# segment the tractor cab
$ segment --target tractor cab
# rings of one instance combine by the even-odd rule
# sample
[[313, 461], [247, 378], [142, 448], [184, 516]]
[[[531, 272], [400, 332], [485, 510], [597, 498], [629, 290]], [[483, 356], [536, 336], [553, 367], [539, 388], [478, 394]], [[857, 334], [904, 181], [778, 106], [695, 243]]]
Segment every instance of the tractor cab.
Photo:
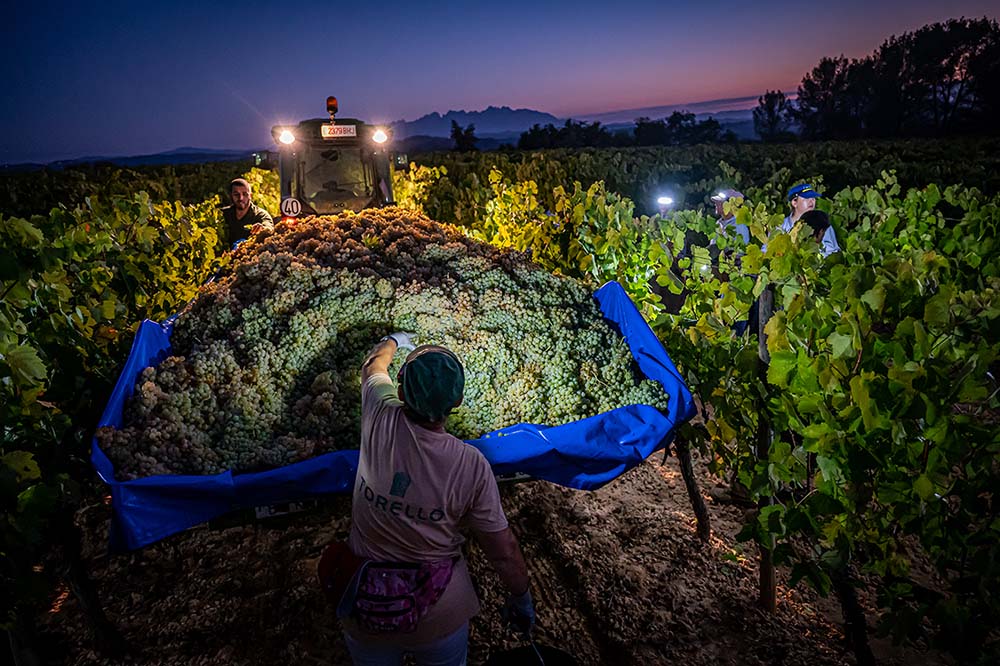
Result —
[[396, 157], [389, 152], [389, 131], [354, 119], [335, 119], [338, 108], [336, 97], [329, 97], [327, 103], [328, 119], [305, 120], [294, 126], [274, 126], [271, 133], [278, 146], [278, 165], [280, 181], [281, 214], [286, 217], [317, 214], [335, 214], [347, 210], [358, 211], [370, 207], [379, 207], [393, 204], [391, 169]]

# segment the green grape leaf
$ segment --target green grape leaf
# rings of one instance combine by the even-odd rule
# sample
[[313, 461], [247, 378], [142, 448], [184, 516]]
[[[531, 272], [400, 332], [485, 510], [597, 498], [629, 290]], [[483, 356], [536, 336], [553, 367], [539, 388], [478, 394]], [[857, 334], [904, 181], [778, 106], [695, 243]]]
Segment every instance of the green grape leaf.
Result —
[[803, 429], [802, 433], [806, 438], [813, 439], [820, 439], [834, 431], [833, 430], [828, 423], [814, 423]]
[[115, 317], [116, 300], [113, 298], [109, 298], [102, 301], [101, 308], [101, 315], [106, 320], [113, 320]]
[[780, 311], [773, 315], [764, 327], [764, 331], [767, 337], [766, 339], [768, 351], [773, 355], [776, 351], [783, 350], [787, 350], [791, 348], [787, 335], [786, 318], [786, 312]]
[[926, 500], [930, 499], [934, 493], [934, 486], [930, 479], [925, 475], [920, 475], [914, 482], [914, 490], [921, 499]]
[[37, 479], [41, 477], [41, 471], [32, 453], [20, 450], [15, 450], [0, 456], [0, 463], [13, 470], [16, 475], [17, 482], [23, 482]]
[[973, 378], [967, 378], [962, 384], [958, 396], [958, 401], [965, 403], [975, 403], [986, 399], [990, 392], [987, 386]]
[[769, 241], [765, 256], [769, 258], [780, 257], [794, 250], [792, 242], [791, 236], [785, 233], [781, 233]]
[[4, 221], [5, 232], [14, 239], [19, 241], [27, 247], [38, 247], [44, 242], [44, 236], [41, 230], [36, 227], [27, 220], [20, 218], [5, 218]]
[[886, 294], [883, 286], [880, 284], [865, 292], [861, 297], [861, 301], [868, 305], [874, 313], [881, 314], [884, 307]]
[[929, 208], [935, 208], [941, 199], [941, 194], [939, 189], [936, 185], [932, 183], [925, 188], [924, 195]]
[[8, 351], [3, 355], [3, 359], [11, 369], [15, 377], [22, 386], [34, 384], [45, 380], [47, 373], [45, 365], [39, 357], [35, 349], [27, 344]]
[[924, 321], [929, 325], [936, 326], [942, 328], [949, 326], [951, 321], [950, 305], [953, 294], [951, 287], [943, 287], [940, 291], [926, 302], [924, 310]]
[[805, 580], [823, 596], [828, 596], [832, 585], [829, 576], [816, 564], [812, 562], [797, 562], [792, 566], [789, 583], [790, 588], [796, 586], [801, 580]]
[[816, 461], [823, 478], [828, 483], [833, 484], [837, 484], [841, 482], [843, 478], [843, 472], [835, 459], [817, 454]]
[[742, 267], [746, 274], [753, 275], [759, 273], [763, 260], [763, 255], [760, 249], [757, 245], [749, 245], [746, 249], [746, 253], [742, 259]]
[[885, 205], [877, 190], [868, 188], [866, 197], [869, 207], [874, 210], [882, 208]]
[[797, 353], [787, 350], [781, 350], [771, 354], [771, 358], [767, 370], [767, 378], [770, 383], [781, 388], [787, 388], [789, 384], [789, 380], [797, 365]]
[[837, 332], [833, 332], [826, 340], [830, 344], [832, 355], [836, 358], [847, 358], [852, 357], [856, 354], [853, 345], [853, 336], [844, 334]]
[[850, 379], [850, 387], [851, 395], [855, 405], [860, 409], [865, 428], [869, 430], [875, 429], [878, 424], [877, 412], [875, 404], [871, 398], [868, 381], [861, 375], [856, 375]]
[[757, 518], [760, 525], [769, 533], [773, 535], [779, 535], [784, 533], [783, 521], [784, 507], [779, 504], [774, 504], [763, 507], [759, 512]]

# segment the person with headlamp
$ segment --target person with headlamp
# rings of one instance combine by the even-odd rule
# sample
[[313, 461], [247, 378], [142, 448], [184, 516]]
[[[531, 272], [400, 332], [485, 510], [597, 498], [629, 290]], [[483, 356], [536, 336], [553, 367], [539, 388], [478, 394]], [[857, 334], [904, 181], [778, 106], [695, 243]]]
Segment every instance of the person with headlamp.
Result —
[[[791, 210], [778, 229], [784, 233], [790, 233], [794, 226], [804, 214], [815, 209], [816, 205], [816, 199], [822, 196], [810, 183], [800, 183], [789, 189], [786, 196]], [[827, 225], [820, 241], [821, 252], [824, 257], [840, 251], [834, 227]]]
[[[493, 471], [481, 452], [445, 431], [446, 418], [463, 400], [465, 376], [461, 361], [450, 349], [435, 345], [415, 346], [413, 333], [396, 332], [380, 340], [362, 365], [362, 440], [353, 496], [352, 525], [348, 545], [354, 555], [370, 563], [353, 580], [354, 601], [343, 621], [348, 648], [356, 664], [401, 664], [404, 653], [412, 653], [418, 664], [464, 664], [467, 652], [469, 619], [479, 612], [479, 604], [462, 552], [462, 528], [471, 530], [510, 593], [503, 612], [514, 625], [528, 633], [535, 621], [526, 565], [518, 542], [508, 526]], [[393, 383], [387, 371], [398, 349], [411, 350]], [[397, 604], [399, 598], [411, 599], [413, 603]]]
[[743, 240], [744, 246], [750, 243], [750, 232], [747, 224], [740, 224], [736, 222], [735, 212], [731, 210], [727, 213], [725, 209], [726, 202], [736, 199], [740, 200], [744, 200], [745, 196], [739, 191], [729, 188], [720, 191], [711, 197], [711, 201], [714, 203], [716, 213], [718, 216], [717, 223], [720, 233], [726, 233], [727, 229], [731, 230]]

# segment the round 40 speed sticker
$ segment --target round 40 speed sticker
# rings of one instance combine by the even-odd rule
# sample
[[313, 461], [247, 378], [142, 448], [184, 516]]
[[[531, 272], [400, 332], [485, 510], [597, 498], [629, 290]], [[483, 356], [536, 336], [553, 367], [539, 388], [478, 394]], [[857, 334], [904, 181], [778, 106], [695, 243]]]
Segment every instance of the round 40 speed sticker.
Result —
[[298, 199], [290, 197], [281, 201], [280, 208], [282, 215], [290, 217], [296, 217], [302, 212], [302, 206]]

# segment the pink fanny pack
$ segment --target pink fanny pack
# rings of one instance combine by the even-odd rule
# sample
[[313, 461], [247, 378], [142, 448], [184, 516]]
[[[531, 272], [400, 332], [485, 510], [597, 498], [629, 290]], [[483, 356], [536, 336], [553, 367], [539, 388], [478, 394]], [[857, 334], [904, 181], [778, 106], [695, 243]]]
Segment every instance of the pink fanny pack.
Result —
[[371, 633], [407, 633], [415, 630], [418, 622], [440, 598], [451, 579], [454, 564], [458, 558], [422, 563], [371, 562], [361, 576], [354, 603], [354, 609], [361, 627]]

